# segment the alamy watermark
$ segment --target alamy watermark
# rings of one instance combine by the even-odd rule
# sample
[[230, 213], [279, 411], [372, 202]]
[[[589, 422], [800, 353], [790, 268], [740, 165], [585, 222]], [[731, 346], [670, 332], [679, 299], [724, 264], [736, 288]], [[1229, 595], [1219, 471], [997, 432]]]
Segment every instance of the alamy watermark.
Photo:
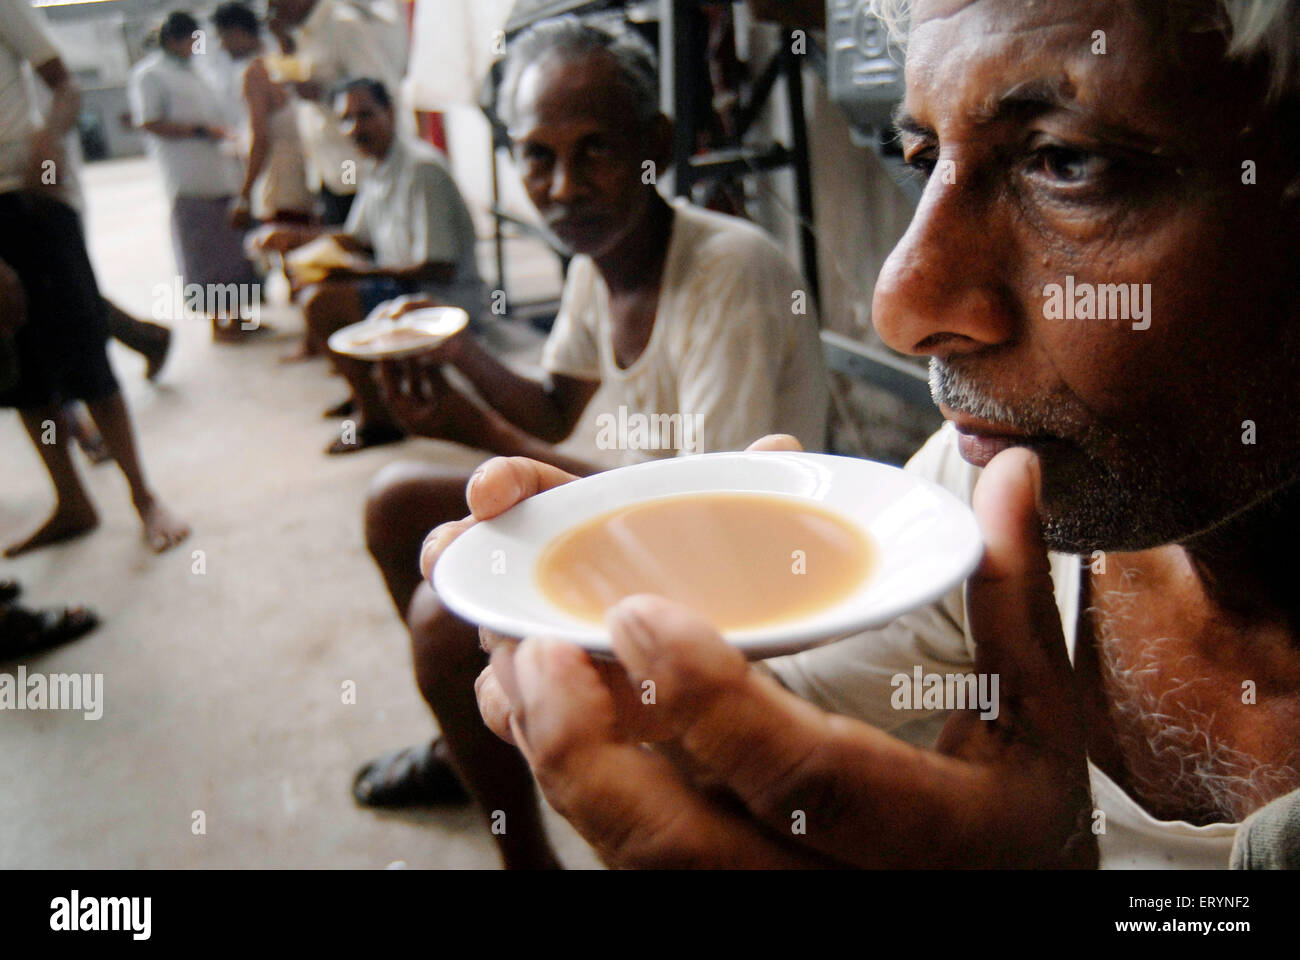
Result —
[[890, 702], [895, 710], [957, 710], [980, 709], [980, 719], [995, 720], [999, 714], [998, 692], [1000, 675], [983, 673], [952, 674], [924, 673], [919, 665], [913, 668], [912, 674], [898, 673], [892, 676], [890, 685], [894, 688]]
[[148, 940], [151, 936], [151, 897], [84, 897], [74, 888], [68, 897], [58, 897], [51, 900], [50, 930], [58, 932], [130, 932], [134, 940]]
[[25, 666], [19, 665], [16, 675], [0, 672], [0, 710], [59, 710], [82, 711], [85, 719], [96, 720], [103, 716], [103, 674], [54, 674], [28, 673]]
[[153, 289], [152, 317], [156, 320], [182, 320], [188, 311], [207, 317], [238, 319], [242, 330], [254, 330], [260, 325], [261, 288], [259, 283], [183, 283], [181, 276], [175, 276], [171, 284], [163, 283], [156, 284]]
[[699, 453], [703, 427], [703, 414], [648, 414], [629, 411], [626, 405], [620, 405], [615, 413], [602, 413], [596, 419], [597, 428], [596, 445], [601, 450], [675, 450], [684, 453]]
[[1147, 330], [1151, 324], [1151, 283], [1094, 284], [1089, 282], [1076, 282], [1073, 275], [1067, 275], [1064, 284], [1050, 283], [1043, 287], [1043, 317], [1050, 320], [1098, 319], [1103, 320], [1131, 320], [1133, 330]]

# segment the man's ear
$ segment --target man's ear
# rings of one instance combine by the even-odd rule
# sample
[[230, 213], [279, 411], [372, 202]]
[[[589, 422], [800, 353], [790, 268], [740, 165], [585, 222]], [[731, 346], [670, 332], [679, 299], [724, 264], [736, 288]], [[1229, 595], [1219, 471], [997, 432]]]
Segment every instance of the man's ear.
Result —
[[656, 170], [661, 174], [667, 172], [672, 165], [673, 155], [673, 121], [662, 113], [657, 113], [651, 122], [647, 140], [648, 150], [648, 158], [655, 162]]

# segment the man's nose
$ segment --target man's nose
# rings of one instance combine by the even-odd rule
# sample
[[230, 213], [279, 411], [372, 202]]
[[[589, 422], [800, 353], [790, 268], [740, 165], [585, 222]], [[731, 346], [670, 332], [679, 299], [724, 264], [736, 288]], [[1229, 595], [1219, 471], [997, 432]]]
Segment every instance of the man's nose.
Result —
[[549, 191], [552, 202], [563, 205], [569, 204], [583, 196], [587, 189], [587, 180], [585, 172], [573, 160], [558, 160], [553, 166]]
[[885, 262], [875, 287], [872, 314], [875, 328], [885, 342], [900, 353], [943, 356], [976, 351], [1014, 337], [1017, 312], [1009, 271], [1016, 261], [1009, 229], [1001, 226], [993, 203], [983, 201], [961, 183], [945, 183], [936, 175], [931, 178], [909, 228]]

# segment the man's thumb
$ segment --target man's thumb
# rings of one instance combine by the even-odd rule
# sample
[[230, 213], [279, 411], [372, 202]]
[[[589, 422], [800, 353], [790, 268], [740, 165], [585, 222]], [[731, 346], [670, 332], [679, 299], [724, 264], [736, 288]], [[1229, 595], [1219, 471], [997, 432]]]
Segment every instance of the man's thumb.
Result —
[[986, 467], [974, 490], [973, 507], [986, 545], [984, 557], [967, 584], [967, 614], [975, 643], [977, 671], [999, 675], [1000, 696], [1028, 706], [1062, 707], [1062, 684], [1072, 684], [1072, 673], [1065, 646], [1037, 504], [1040, 487], [1040, 468], [1036, 455], [1026, 448], [1012, 448], [997, 455]]

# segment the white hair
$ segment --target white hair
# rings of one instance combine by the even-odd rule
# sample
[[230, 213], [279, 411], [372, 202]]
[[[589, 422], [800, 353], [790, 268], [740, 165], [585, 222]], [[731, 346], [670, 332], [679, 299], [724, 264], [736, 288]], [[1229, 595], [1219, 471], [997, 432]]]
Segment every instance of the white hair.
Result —
[[498, 113], [508, 125], [513, 125], [518, 85], [525, 69], [549, 56], [558, 56], [565, 60], [575, 60], [600, 51], [610, 57], [632, 97], [635, 124], [646, 129], [659, 112], [659, 86], [657, 62], [653, 49], [630, 27], [615, 17], [565, 15], [541, 21], [531, 26], [511, 42], [507, 55], [497, 103]]
[[[1232, 59], [1249, 60], [1259, 56], [1266, 58], [1270, 74], [1269, 99], [1275, 100], [1300, 93], [1300, 0], [1206, 0], [1202, 3], [1190, 3], [1186, 0], [1166, 0], [1170, 7], [1203, 7], [1202, 16], [1208, 16], [1209, 28], [1221, 31], [1228, 40], [1227, 56]], [[892, 40], [901, 48], [905, 48], [914, 0], [867, 0], [870, 7], [885, 25]]]

